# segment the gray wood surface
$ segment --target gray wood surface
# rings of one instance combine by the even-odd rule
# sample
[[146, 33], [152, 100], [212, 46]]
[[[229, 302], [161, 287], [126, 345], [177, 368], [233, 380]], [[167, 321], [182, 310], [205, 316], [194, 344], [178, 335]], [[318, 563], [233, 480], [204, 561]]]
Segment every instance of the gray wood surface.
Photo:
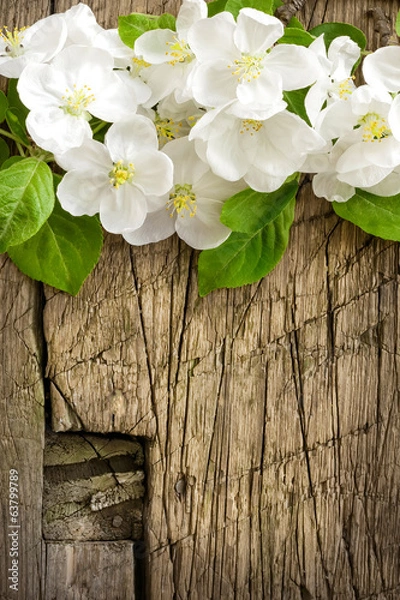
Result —
[[[40, 352], [45, 349], [52, 410], [52, 426], [55, 431], [117, 432], [145, 438], [146, 497], [143, 558], [146, 600], [172, 599], [395, 600], [400, 597], [399, 418], [399, 297], [398, 293], [399, 245], [375, 239], [336, 217], [328, 203], [313, 197], [309, 183], [304, 184], [298, 204], [289, 249], [278, 268], [260, 283], [237, 290], [215, 292], [200, 300], [197, 295], [195, 266], [198, 255], [175, 238], [144, 248], [131, 248], [116, 236], [107, 236], [102, 260], [76, 299], [46, 287], [43, 317], [45, 348], [37, 341], [42, 317], [40, 287], [27, 281], [6, 262], [2, 270], [2, 348], [7, 402], [0, 398], [3, 424], [1, 471], [5, 475], [18, 454], [18, 468], [25, 467], [24, 504], [30, 516], [24, 524], [31, 558], [24, 563], [25, 599], [33, 599], [40, 572], [38, 522], [40, 502], [43, 401]], [[365, 1], [309, 0], [299, 17], [306, 26], [337, 20], [351, 22], [367, 31], [371, 48], [377, 44]], [[66, 552], [77, 553], [86, 588], [95, 585], [95, 560], [77, 547], [49, 544], [43, 577], [48, 598], [62, 599], [57, 592], [68, 579]], [[116, 26], [117, 15], [136, 10], [144, 12], [176, 12], [177, 4], [114, 2], [89, 2], [103, 25]], [[108, 590], [107, 600], [113, 600], [130, 587], [132, 568], [127, 557]], [[378, 2], [393, 18], [400, 7], [399, 0]], [[30, 16], [46, 15], [47, 6], [30, 3]], [[55, 1], [55, 11], [65, 10], [71, 3]], [[3, 533], [8, 521], [2, 504], [1, 523]], [[19, 13], [25, 4], [20, 1], [9, 8]], [[1, 598], [7, 598], [3, 577], [0, 581]], [[104, 543], [98, 551], [103, 556], [109, 551]]]

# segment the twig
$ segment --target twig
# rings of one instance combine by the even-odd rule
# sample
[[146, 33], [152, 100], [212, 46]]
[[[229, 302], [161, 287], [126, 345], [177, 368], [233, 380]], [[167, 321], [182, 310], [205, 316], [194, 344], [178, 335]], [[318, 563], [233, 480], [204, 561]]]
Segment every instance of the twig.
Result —
[[368, 10], [368, 15], [372, 16], [374, 20], [374, 31], [379, 34], [379, 46], [382, 47], [390, 45], [399, 45], [399, 41], [397, 36], [393, 33], [391, 25], [391, 21], [389, 17], [384, 13], [382, 8], [378, 7], [375, 7]]
[[306, 2], [306, 0], [291, 0], [293, 1], [288, 1], [285, 5], [278, 7], [275, 12], [275, 16], [281, 20], [284, 25], [287, 25], [292, 17], [301, 9], [302, 9]]

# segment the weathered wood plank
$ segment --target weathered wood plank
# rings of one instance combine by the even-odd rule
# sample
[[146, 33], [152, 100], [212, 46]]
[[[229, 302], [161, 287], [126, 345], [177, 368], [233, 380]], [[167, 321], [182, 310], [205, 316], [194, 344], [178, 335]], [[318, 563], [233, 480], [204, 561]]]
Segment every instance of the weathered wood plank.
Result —
[[[68, 430], [67, 419], [77, 428], [101, 432], [118, 431], [147, 437], [148, 502], [146, 514], [147, 576], [146, 599], [269, 598], [273, 600], [397, 598], [400, 589], [399, 472], [396, 458], [399, 443], [398, 320], [398, 245], [377, 240], [338, 220], [327, 203], [313, 198], [309, 185], [304, 185], [288, 252], [279, 267], [260, 284], [235, 291], [218, 291], [203, 299], [198, 299], [194, 266], [198, 255], [176, 239], [134, 250], [114, 236], [108, 236], [103, 259], [76, 299], [48, 289], [44, 321], [49, 356], [48, 375], [54, 387], [58, 411], [52, 426]], [[366, 17], [366, 2], [310, 0], [303, 11], [303, 21], [312, 26], [324, 21], [344, 20], [369, 29], [369, 39], [377, 40]], [[101, 22], [114, 24], [122, 3], [107, 9], [103, 3], [92, 4]], [[400, 7], [398, 0], [380, 3], [385, 11], [394, 15]]]
[[41, 518], [44, 423], [44, 396], [41, 359], [42, 353], [41, 307], [40, 287], [20, 274], [3, 254], [0, 258], [0, 331], [1, 353], [0, 402], [0, 487], [1, 491], [0, 506], [0, 599], [31, 599], [40, 597], [41, 563]]
[[44, 560], [45, 564], [45, 587], [43, 595], [44, 600], [135, 600], [133, 542], [109, 542], [108, 544], [96, 542], [80, 542], [66, 543], [46, 543]]

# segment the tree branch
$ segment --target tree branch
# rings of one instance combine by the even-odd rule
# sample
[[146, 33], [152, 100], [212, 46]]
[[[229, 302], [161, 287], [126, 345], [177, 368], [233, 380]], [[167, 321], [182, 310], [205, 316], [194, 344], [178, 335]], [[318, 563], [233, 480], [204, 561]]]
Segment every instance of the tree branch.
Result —
[[288, 1], [285, 5], [278, 7], [275, 12], [275, 16], [281, 20], [285, 26], [289, 23], [290, 19], [306, 4], [306, 0], [291, 0], [293, 1]]
[[378, 7], [375, 7], [368, 10], [368, 15], [372, 16], [374, 20], [374, 31], [379, 34], [379, 47], [382, 47], [390, 45], [399, 45], [399, 41], [397, 35], [395, 35], [392, 29], [391, 22], [390, 18], [384, 13], [382, 8]]

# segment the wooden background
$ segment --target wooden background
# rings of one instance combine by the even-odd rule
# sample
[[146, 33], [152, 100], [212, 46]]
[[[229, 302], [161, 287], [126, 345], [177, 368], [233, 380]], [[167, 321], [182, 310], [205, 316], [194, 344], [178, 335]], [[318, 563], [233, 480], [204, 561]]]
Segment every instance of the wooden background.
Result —
[[[145, 248], [132, 248], [116, 236], [108, 235], [100, 263], [76, 299], [26, 279], [3, 254], [0, 258], [0, 319], [2, 366], [0, 385], [0, 459], [1, 487], [0, 536], [5, 542], [1, 560], [0, 599], [126, 599], [135, 597], [150, 600], [262, 599], [281, 600], [395, 600], [400, 598], [400, 519], [399, 322], [399, 245], [375, 239], [336, 217], [328, 203], [313, 196], [308, 182], [303, 184], [288, 251], [278, 268], [260, 283], [237, 290], [215, 292], [202, 299], [197, 296], [196, 269], [197, 254], [175, 238]], [[42, 535], [43, 454], [45, 414], [54, 432], [79, 431], [140, 437], [145, 449], [145, 482], [144, 543], [136, 554], [131, 541], [44, 543]], [[364, 0], [308, 0], [299, 17], [307, 27], [330, 21], [348, 21], [367, 31], [370, 49], [379, 42], [366, 11], [372, 5]], [[7, 489], [9, 468], [18, 468], [20, 479], [20, 590], [16, 593], [8, 591], [8, 535]], [[30, 24], [42, 16], [70, 8], [71, 0], [1, 1], [2, 22], [12, 25]], [[88, 2], [103, 26], [116, 27], [118, 13], [177, 11], [176, 2], [139, 2], [94, 0]], [[376, 2], [394, 18], [400, 7], [400, 0]]]

